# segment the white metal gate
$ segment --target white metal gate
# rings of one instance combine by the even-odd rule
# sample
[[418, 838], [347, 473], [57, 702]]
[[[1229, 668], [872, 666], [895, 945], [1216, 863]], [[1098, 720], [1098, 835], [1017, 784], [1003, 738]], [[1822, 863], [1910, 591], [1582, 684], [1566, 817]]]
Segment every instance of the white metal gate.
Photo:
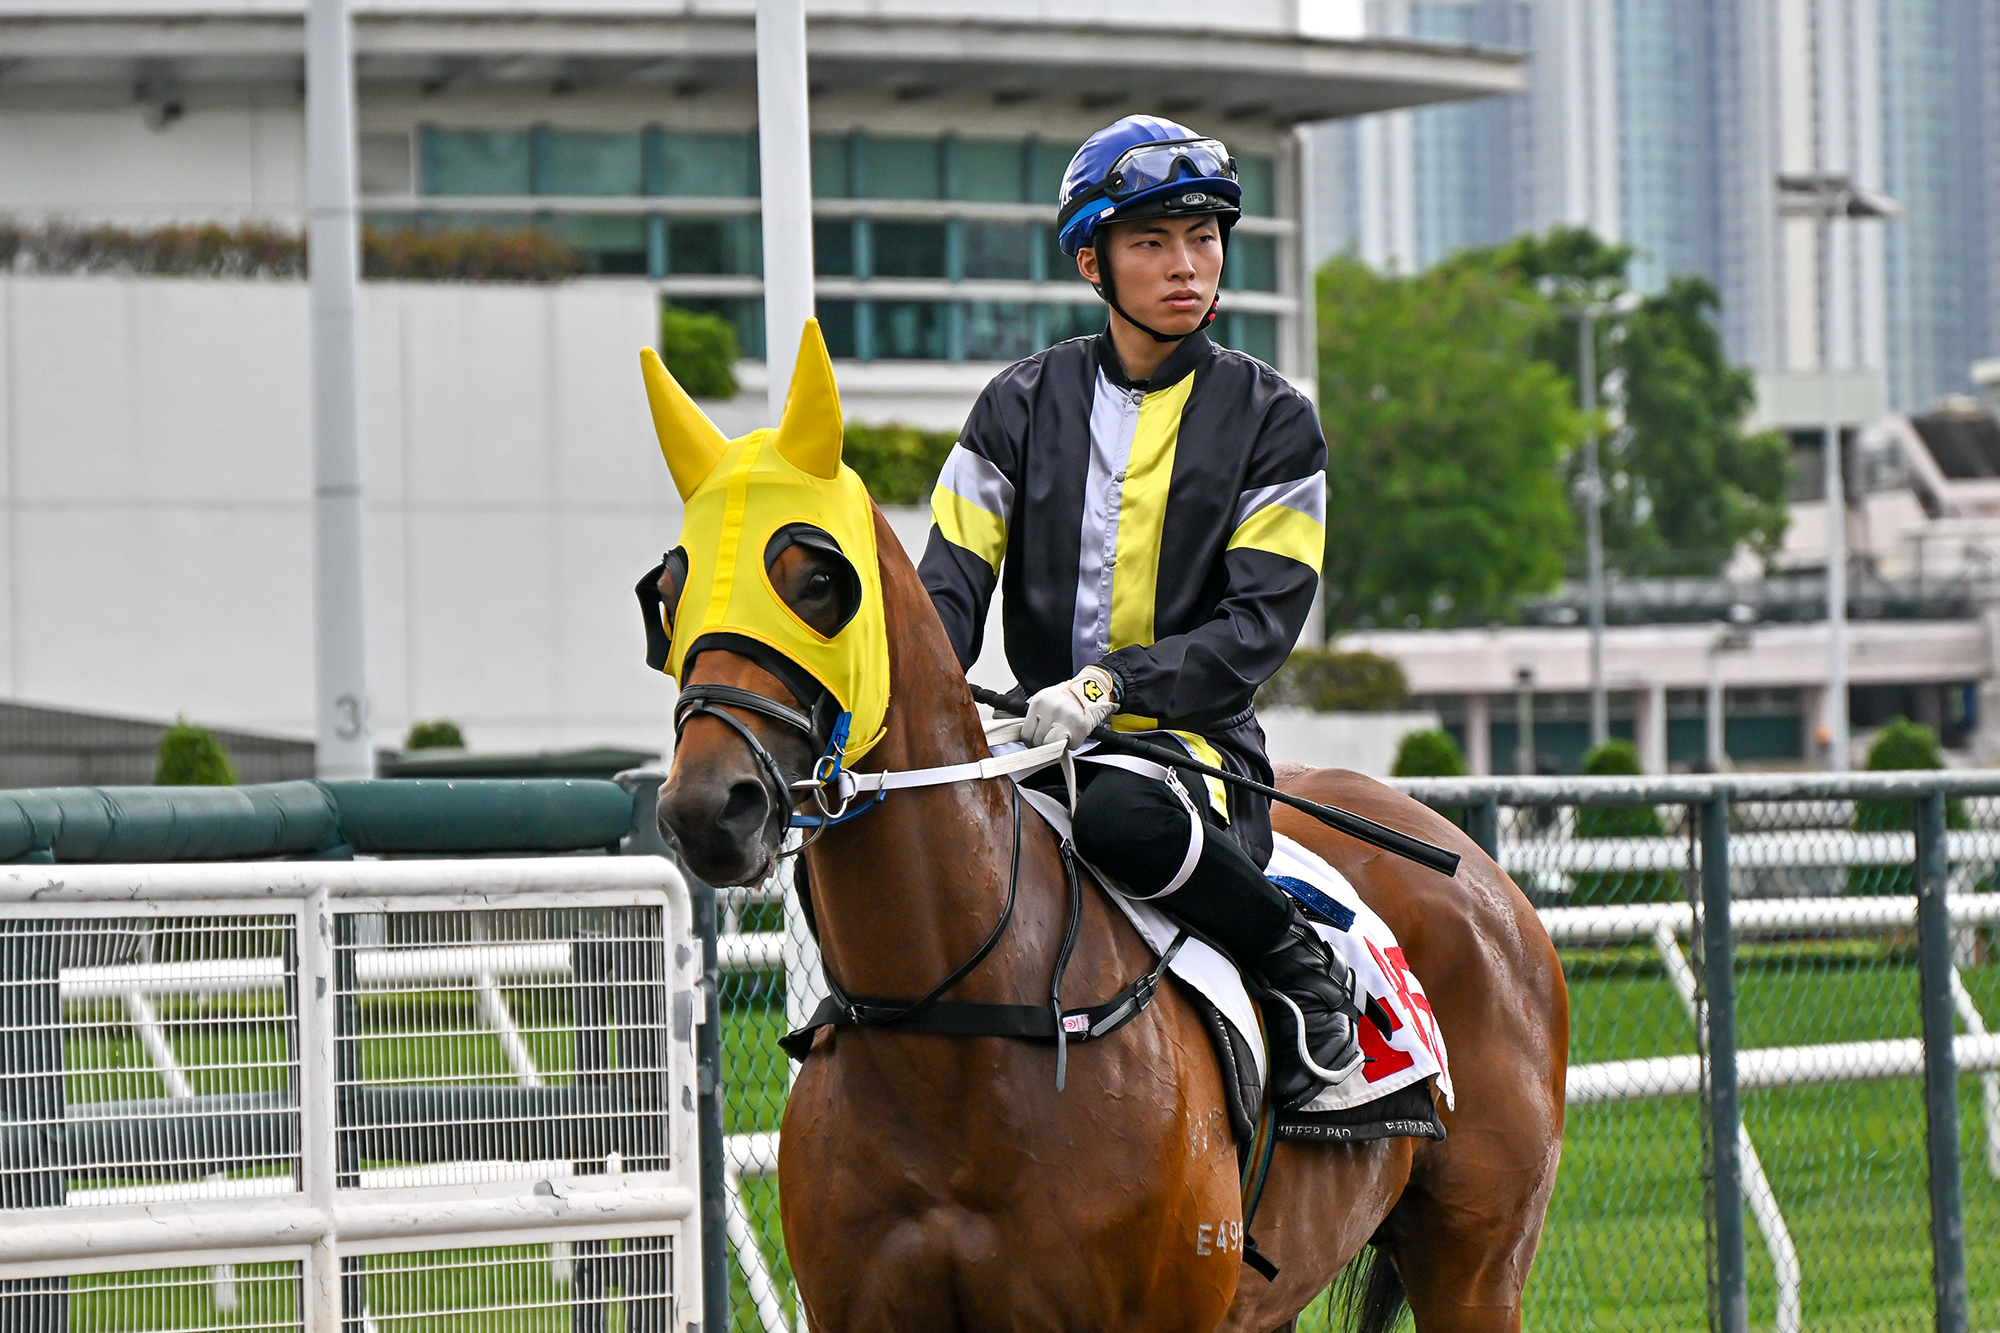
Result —
[[442, 1318], [454, 1329], [677, 1333], [698, 1327], [702, 1309], [693, 1026], [706, 1020], [686, 889], [671, 863], [659, 858], [561, 858], [0, 868], [0, 1327], [14, 1333], [133, 1329], [296, 1329], [303, 1333], [390, 1333]]

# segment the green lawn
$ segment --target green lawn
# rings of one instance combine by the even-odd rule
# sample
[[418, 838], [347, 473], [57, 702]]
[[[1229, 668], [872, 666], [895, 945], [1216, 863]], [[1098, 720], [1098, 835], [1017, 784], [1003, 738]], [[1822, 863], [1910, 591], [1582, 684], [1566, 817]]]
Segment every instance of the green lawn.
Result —
[[[1930, 1272], [1921, 1087], [1916, 1079], [1754, 1092], [1743, 1096], [1744, 1118], [1800, 1257], [1805, 1327], [1817, 1333], [1931, 1328]], [[1573, 1109], [1568, 1118], [1561, 1172], [1529, 1295], [1526, 1328], [1538, 1330], [1697, 1330], [1705, 1327], [1702, 1107], [1695, 1097]], [[1919, 1033], [1916, 968], [1894, 944], [1844, 943], [1747, 949], [1737, 982], [1741, 1047], [1913, 1037]], [[1573, 1063], [1695, 1052], [1694, 1035], [1681, 1004], [1648, 952], [1627, 949], [1570, 953]], [[758, 999], [723, 1012], [729, 1131], [776, 1128], [786, 1085], [774, 1044], [783, 1013]], [[1986, 1172], [1978, 1079], [1963, 1079], [1961, 1121], [1968, 1259], [1975, 1328], [2000, 1326], [2000, 1186]], [[1771, 1269], [1761, 1235], [1747, 1216], [1752, 1326], [1770, 1328], [1775, 1314]], [[775, 1184], [751, 1182], [745, 1195], [771, 1260], [781, 1266]], [[2000, 965], [1966, 969], [1965, 981], [1985, 1014], [2000, 1022]], [[752, 1309], [737, 1287], [736, 1328], [756, 1328]], [[1328, 1329], [1319, 1306], [1301, 1324], [1302, 1333]]]

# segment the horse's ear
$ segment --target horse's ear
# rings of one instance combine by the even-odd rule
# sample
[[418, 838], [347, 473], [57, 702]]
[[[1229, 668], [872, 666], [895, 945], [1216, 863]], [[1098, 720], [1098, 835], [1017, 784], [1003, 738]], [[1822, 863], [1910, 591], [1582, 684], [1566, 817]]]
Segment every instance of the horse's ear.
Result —
[[838, 475], [841, 463], [843, 426], [840, 403], [828, 353], [817, 319], [809, 319], [805, 323], [782, 418], [774, 441], [782, 457], [802, 471], [829, 481]]
[[660, 446], [682, 500], [691, 495], [707, 477], [726, 450], [729, 441], [670, 374], [652, 347], [642, 349], [641, 364], [648, 401]]

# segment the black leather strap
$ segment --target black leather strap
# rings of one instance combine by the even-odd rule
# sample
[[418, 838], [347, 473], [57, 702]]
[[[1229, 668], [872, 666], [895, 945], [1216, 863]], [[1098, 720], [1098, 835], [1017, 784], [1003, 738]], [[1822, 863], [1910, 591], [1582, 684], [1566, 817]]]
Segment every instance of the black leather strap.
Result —
[[802, 711], [750, 690], [722, 684], [699, 684], [683, 688], [675, 704], [675, 726], [677, 734], [689, 715], [699, 713], [713, 714], [713, 705], [725, 704], [761, 714], [798, 731], [810, 741], [814, 735], [812, 720]]

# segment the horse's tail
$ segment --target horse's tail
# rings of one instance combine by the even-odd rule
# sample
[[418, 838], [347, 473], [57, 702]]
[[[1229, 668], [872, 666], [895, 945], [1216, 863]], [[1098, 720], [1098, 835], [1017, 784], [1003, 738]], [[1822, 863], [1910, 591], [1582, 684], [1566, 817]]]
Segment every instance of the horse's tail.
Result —
[[1353, 1259], [1336, 1282], [1332, 1296], [1341, 1308], [1347, 1329], [1352, 1333], [1389, 1333], [1407, 1309], [1407, 1292], [1390, 1256], [1378, 1246], [1369, 1244]]

